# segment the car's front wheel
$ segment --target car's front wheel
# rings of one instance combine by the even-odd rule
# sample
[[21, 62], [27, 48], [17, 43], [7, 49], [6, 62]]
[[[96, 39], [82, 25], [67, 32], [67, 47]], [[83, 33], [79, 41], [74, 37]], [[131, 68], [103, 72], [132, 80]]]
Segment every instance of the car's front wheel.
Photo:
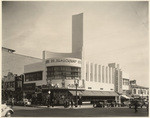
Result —
[[93, 106], [95, 109], [97, 105], [94, 103]]
[[11, 111], [8, 111], [5, 116], [6, 117], [11, 117], [11, 113], [12, 115]]

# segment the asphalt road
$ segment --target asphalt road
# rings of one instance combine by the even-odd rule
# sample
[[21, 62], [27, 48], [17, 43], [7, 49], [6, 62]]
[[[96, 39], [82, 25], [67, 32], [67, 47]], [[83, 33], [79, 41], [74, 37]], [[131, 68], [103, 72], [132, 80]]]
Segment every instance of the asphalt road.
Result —
[[14, 109], [14, 115], [13, 113], [12, 117], [147, 117], [148, 115], [146, 108], [138, 109], [138, 112], [136, 113], [135, 114], [134, 109], [124, 108], [91, 108], [93, 107], [89, 108], [66, 108], [68, 109], [62, 108], [45, 108], [27, 107], [20, 107], [16, 106], [12, 109]]

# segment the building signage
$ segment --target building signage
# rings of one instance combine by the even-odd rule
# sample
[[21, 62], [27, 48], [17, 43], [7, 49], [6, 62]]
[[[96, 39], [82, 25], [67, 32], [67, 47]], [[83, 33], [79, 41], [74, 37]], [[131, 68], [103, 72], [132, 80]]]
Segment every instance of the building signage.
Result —
[[63, 59], [52, 59], [46, 60], [46, 64], [49, 63], [68, 63], [81, 64], [81, 60], [80, 59], [76, 59], [67, 58]]

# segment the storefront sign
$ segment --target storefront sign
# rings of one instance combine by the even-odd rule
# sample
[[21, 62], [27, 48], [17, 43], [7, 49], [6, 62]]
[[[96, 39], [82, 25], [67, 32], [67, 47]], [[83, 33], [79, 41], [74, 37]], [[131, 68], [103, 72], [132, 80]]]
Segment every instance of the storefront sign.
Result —
[[54, 64], [58, 65], [56, 64], [63, 65], [75, 65], [80, 67], [81, 65], [81, 59], [71, 58], [51, 58], [53, 59], [48, 59], [44, 62], [49, 65], [54, 65], [52, 64], [56, 65]]
[[76, 63], [81, 64], [81, 60], [69, 59], [49, 59], [51, 60], [46, 60], [46, 63], [50, 63], [59, 62], [72, 63]]

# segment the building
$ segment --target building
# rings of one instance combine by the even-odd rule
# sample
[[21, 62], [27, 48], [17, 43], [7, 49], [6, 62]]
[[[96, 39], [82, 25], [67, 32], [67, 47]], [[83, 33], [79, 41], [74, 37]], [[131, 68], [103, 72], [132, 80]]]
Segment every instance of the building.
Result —
[[23, 55], [15, 53], [15, 50], [10, 49], [8, 48], [2, 47], [2, 77], [7, 76], [9, 72], [13, 73], [14, 74], [20, 75], [24, 73], [24, 65], [30, 64], [33, 63], [40, 62], [43, 60], [38, 58], [37, 58]]
[[[33, 101], [37, 101], [41, 104], [46, 104], [46, 101], [49, 96], [53, 99], [55, 100], [55, 104], [59, 105], [63, 103], [65, 99], [75, 99], [76, 95], [84, 101], [89, 101], [93, 102], [102, 100], [115, 101], [120, 103], [122, 98], [128, 99], [131, 97], [136, 96], [138, 92], [140, 94], [138, 95], [143, 97], [148, 95], [148, 89], [137, 85], [135, 81], [130, 81], [129, 75], [125, 73], [120, 69], [119, 64], [114, 63], [110, 63], [107, 65], [103, 65], [99, 63], [90, 62], [83, 56], [87, 53], [84, 49], [83, 30], [83, 14], [72, 15], [72, 53], [58, 53], [47, 51], [42, 51], [42, 59], [26, 56], [14, 53], [16, 51], [11, 49], [6, 48], [2, 47], [2, 57], [3, 63], [2, 67], [3, 73], [2, 72], [3, 78], [3, 91], [9, 91], [10, 96], [6, 98], [17, 95], [16, 91], [20, 93], [21, 97], [17, 98], [18, 100], [22, 97], [25, 97]], [[21, 84], [22, 81], [19, 76], [15, 76], [16, 74], [19, 75], [24, 74], [24, 82], [22, 86]], [[142, 90], [142, 92], [139, 91]]]
[[22, 75], [18, 76], [13, 74], [14, 73], [9, 72], [7, 76], [3, 78], [2, 83], [2, 99], [3, 101], [10, 100], [8, 99], [14, 97], [16, 101], [18, 101], [22, 99], [23, 97], [23, 90], [22, 92], [23, 87], [24, 75]]
[[149, 88], [148, 87], [140, 86], [136, 84], [136, 80], [131, 80], [130, 83], [130, 93], [131, 97], [135, 98], [148, 99], [149, 93]]
[[[19, 76], [24, 73], [24, 65], [33, 63], [42, 61], [42, 59], [32, 57], [23, 55], [21, 55], [14, 52], [16, 51], [8, 48], [2, 47], [2, 96], [3, 100], [6, 100], [10, 98], [11, 97], [15, 97], [15, 99], [21, 99], [22, 92], [20, 91], [22, 91], [20, 87], [17, 88], [18, 85], [22, 86], [19, 83], [19, 82], [23, 82], [23, 81], [19, 79]], [[15, 92], [21, 92], [20, 93], [20, 94], [18, 93], [20, 95], [21, 95], [21, 96], [17, 96], [16, 97], [17, 93]]]
[[[43, 51], [43, 58], [42, 62], [41, 62], [25, 65], [24, 68], [25, 79], [24, 84], [24, 92], [29, 99], [31, 99], [33, 94], [43, 101], [44, 102], [47, 96], [48, 96], [48, 92], [50, 93], [51, 99], [55, 99], [57, 103], [62, 104], [64, 99], [68, 98], [69, 99], [74, 98], [76, 95], [76, 90], [78, 91], [76, 96], [82, 96], [82, 100], [86, 101], [101, 100], [105, 100], [116, 101], [120, 102], [118, 95], [118, 93], [122, 91], [122, 72], [119, 67], [119, 65], [116, 66], [115, 64], [110, 64], [107, 66], [102, 65], [91, 62], [89, 62], [84, 58], [84, 54], [86, 53], [84, 49], [83, 36], [83, 14], [76, 14], [78, 15], [73, 15], [72, 20], [72, 53], [58, 53], [46, 51]], [[36, 92], [36, 88], [40, 88], [40, 92]], [[76, 85], [75, 81], [77, 80], [79, 81]], [[26, 89], [26, 88], [30, 88], [31, 89]]]
[[130, 95], [130, 78], [128, 74], [124, 72], [122, 72], [122, 89], [121, 98], [121, 102], [123, 102], [127, 100], [130, 100], [131, 96]]

